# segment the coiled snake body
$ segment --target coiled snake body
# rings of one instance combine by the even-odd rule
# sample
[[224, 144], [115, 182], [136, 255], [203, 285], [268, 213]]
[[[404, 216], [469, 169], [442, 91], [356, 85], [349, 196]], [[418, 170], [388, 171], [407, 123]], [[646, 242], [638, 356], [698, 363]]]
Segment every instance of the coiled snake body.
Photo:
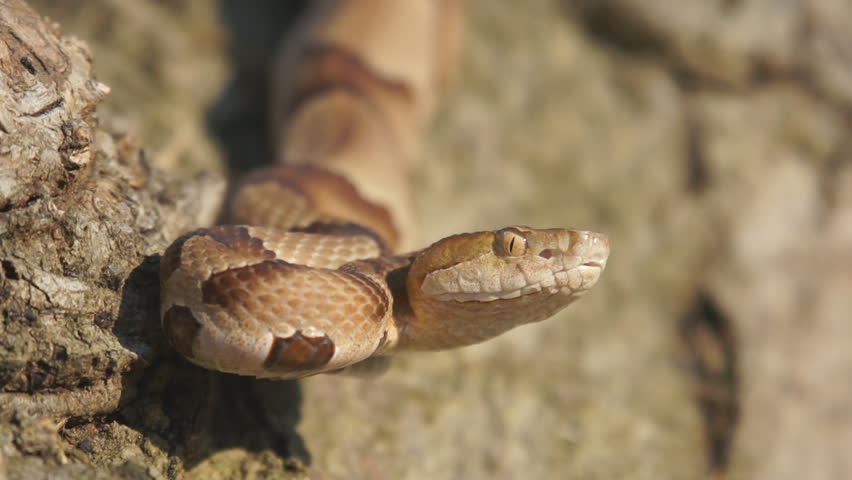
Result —
[[[248, 177], [233, 198], [229, 219], [236, 224], [196, 230], [177, 239], [164, 253], [161, 263], [161, 310], [164, 332], [176, 349], [194, 363], [214, 370], [258, 377], [295, 378], [325, 372], [377, 373], [387, 367], [391, 355], [400, 351], [449, 349], [484, 341], [519, 325], [543, 320], [575, 301], [598, 281], [610, 254], [607, 237], [603, 234], [565, 229], [535, 229], [519, 226], [447, 237], [422, 250], [398, 256], [392, 253], [400, 241], [393, 206], [379, 204], [383, 191], [374, 189], [370, 199], [343, 177], [354, 165], [369, 165], [385, 180], [391, 172], [376, 164], [389, 159], [397, 162], [383, 167], [405, 170], [394, 158], [407, 152], [388, 152], [387, 142], [372, 142], [387, 125], [364, 113], [369, 111], [399, 120], [423, 115], [411, 100], [425, 95], [399, 95], [399, 84], [378, 80], [367, 90], [368, 79], [382, 75], [369, 65], [391, 65], [375, 60], [374, 42], [328, 47], [337, 26], [354, 22], [360, 7], [374, 12], [423, 7], [427, 2], [366, 1], [348, 2], [318, 22], [297, 64], [324, 88], [290, 87], [287, 127], [280, 150], [291, 166], [267, 168]], [[381, 37], [384, 31], [373, 24], [372, 37]], [[321, 141], [303, 141], [319, 130]], [[421, 43], [430, 43], [428, 31]]]

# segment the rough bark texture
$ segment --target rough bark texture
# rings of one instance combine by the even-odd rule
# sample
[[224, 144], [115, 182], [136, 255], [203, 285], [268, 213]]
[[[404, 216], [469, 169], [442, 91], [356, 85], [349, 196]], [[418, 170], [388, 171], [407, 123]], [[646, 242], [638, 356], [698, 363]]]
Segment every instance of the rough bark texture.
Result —
[[[141, 451], [158, 443], [140, 432], [140, 426], [149, 426], [158, 410], [140, 410], [137, 386], [146, 384], [147, 367], [168, 351], [161, 340], [157, 318], [157, 255], [172, 238], [189, 228], [215, 219], [225, 183], [220, 176], [207, 174], [179, 183], [168, 181], [160, 171], [152, 168], [134, 138], [99, 125], [95, 109], [110, 89], [92, 77], [90, 51], [80, 40], [58, 36], [58, 26], [51, 26], [21, 1], [0, 2], [0, 112], [0, 297], [3, 321], [0, 327], [0, 452], [10, 478], [111, 478], [152, 468]], [[146, 419], [133, 418], [143, 411]]]
[[[708, 465], [738, 478], [845, 478], [852, 470], [846, 446], [852, 444], [850, 325], [852, 278], [852, 4], [845, 0], [647, 1], [643, 0], [495, 2], [472, 0], [460, 84], [446, 103], [423, 155], [418, 197], [424, 242], [452, 233], [516, 223], [586, 227], [611, 233], [613, 257], [601, 285], [565, 315], [470, 349], [400, 358], [386, 376], [372, 383], [321, 375], [301, 384], [260, 382], [203, 372], [176, 358], [161, 341], [156, 318], [156, 255], [181, 229], [212, 220], [218, 183], [188, 174], [206, 165], [218, 171], [196, 123], [216, 68], [217, 37], [197, 25], [213, 22], [208, 7], [139, 6], [144, 2], [95, 2], [50, 13], [90, 37], [104, 78], [113, 89], [105, 112], [120, 126], [143, 131], [155, 151], [150, 168], [135, 141], [96, 122], [94, 107], [106, 92], [90, 80], [90, 58], [80, 41], [58, 37], [19, 2], [0, 1], [0, 247], [2, 322], [0, 334], [0, 471], [12, 478], [449, 478], [703, 478]], [[210, 115], [234, 169], [266, 159], [264, 80], [275, 39], [292, 21], [296, 4], [223, 2], [238, 69], [234, 83]], [[157, 165], [173, 171], [174, 182], [165, 180]]]

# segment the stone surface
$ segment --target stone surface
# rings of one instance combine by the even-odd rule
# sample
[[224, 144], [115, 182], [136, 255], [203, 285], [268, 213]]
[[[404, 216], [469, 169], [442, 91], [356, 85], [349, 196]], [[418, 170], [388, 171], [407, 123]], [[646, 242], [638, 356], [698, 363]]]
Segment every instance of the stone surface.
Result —
[[[151, 264], [138, 262], [161, 247], [167, 235], [144, 230], [166, 220], [113, 199], [144, 198], [153, 181], [138, 191], [132, 187], [140, 169], [133, 142], [112, 134], [91, 134], [92, 146], [125, 159], [103, 174], [124, 179], [106, 183], [85, 198], [106, 200], [109, 215], [130, 215], [130, 230], [81, 230], [80, 241], [127, 242], [139, 227], [148, 243], [82, 261], [83, 244], [63, 257], [76, 261], [68, 271], [5, 254], [3, 285], [21, 284], [8, 302], [43, 302], [95, 290], [104, 304], [33, 319], [22, 306], [5, 312], [0, 359], [4, 381], [0, 428], [0, 469], [27, 479], [47, 475], [156, 478], [277, 477], [409, 479], [434, 478], [704, 478], [708, 466], [720, 472], [729, 455], [732, 478], [841, 478], [852, 469], [843, 447], [851, 442], [850, 388], [849, 327], [852, 229], [852, 89], [852, 4], [845, 0], [574, 1], [538, 0], [517, 4], [472, 0], [459, 84], [447, 98], [427, 140], [417, 180], [422, 242], [449, 234], [516, 223], [538, 226], [572, 226], [609, 232], [614, 252], [600, 286], [558, 318], [521, 328], [491, 342], [462, 350], [400, 357], [385, 376], [371, 382], [331, 376], [313, 377], [298, 384], [255, 381], [206, 373], [171, 357], [152, 329], [112, 328], [120, 301], [142, 306], [144, 297], [121, 297], [111, 286], [124, 281], [129, 264], [142, 265], [133, 282], [143, 292]], [[221, 84], [223, 34], [215, 29], [210, 7], [116, 1], [47, 12], [89, 41], [100, 77], [113, 91], [97, 111], [153, 147], [152, 163], [189, 177], [201, 168], [220, 169], [200, 129], [200, 113]], [[211, 116], [235, 169], [263, 158], [263, 110], [245, 107], [263, 99], [259, 84], [243, 81]], [[737, 361], [720, 394], [691, 375], [695, 367], [682, 340], [685, 319], [698, 310], [730, 330]], [[29, 191], [0, 175], [10, 202], [53, 222], [67, 194], [57, 179], [76, 184], [88, 156], [55, 147], [68, 136], [83, 146], [83, 134], [53, 136], [54, 147], [41, 154], [48, 172], [32, 205]], [[227, 22], [238, 35], [255, 32], [254, 40], [232, 43], [241, 71], [261, 72], [276, 26], [290, 22], [296, 7], [274, 10], [271, 1], [241, 10], [226, 2]], [[731, 408], [710, 436], [695, 399], [717, 399]], [[133, 364], [135, 375], [111, 376], [121, 387], [99, 380], [81, 387], [74, 380], [101, 376]], [[8, 342], [32, 330], [49, 341]], [[711, 341], [704, 361], [725, 364]], [[0, 108], [0, 125], [10, 125], [20, 118]], [[106, 7], [115, 9], [109, 27], [97, 22]], [[59, 226], [92, 225], [88, 217], [71, 223], [67, 213]], [[2, 247], [36, 248], [39, 242], [6, 243]], [[56, 415], [22, 414], [32, 405]], [[115, 411], [107, 422], [92, 413]], [[35, 91], [33, 105], [51, 97]]]

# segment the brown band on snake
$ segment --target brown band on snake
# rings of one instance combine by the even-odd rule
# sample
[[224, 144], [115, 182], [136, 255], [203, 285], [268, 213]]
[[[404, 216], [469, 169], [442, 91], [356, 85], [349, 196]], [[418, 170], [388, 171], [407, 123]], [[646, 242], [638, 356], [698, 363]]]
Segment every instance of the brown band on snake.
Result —
[[398, 101], [409, 103], [414, 102], [413, 93], [407, 84], [390, 79], [373, 69], [358, 56], [349, 51], [345, 46], [327, 44], [311, 44], [303, 50], [303, 62], [307, 66], [300, 75], [294, 91], [299, 92], [299, 99], [289, 104], [289, 116], [300, 108], [300, 104], [317, 95], [321, 95], [332, 89], [343, 88], [358, 97], [362, 97], [377, 106], [377, 102], [374, 92], [381, 89], [383, 95], [390, 94]]
[[306, 267], [290, 264], [281, 260], [269, 260], [259, 263], [230, 269], [210, 275], [212, 276], [201, 284], [202, 300], [205, 304], [218, 305], [224, 308], [229, 308], [238, 303], [243, 304], [252, 302], [253, 284], [269, 281], [270, 277], [274, 277], [286, 272]]
[[[319, 232], [318, 227], [310, 229], [312, 223], [322, 224], [327, 222], [310, 221], [310, 223], [278, 226], [270, 217], [278, 213], [268, 212], [258, 208], [258, 196], [252, 191], [263, 188], [263, 195], [269, 195], [275, 192], [272, 188], [288, 191], [299, 196], [305, 203], [302, 208], [343, 223], [360, 225], [361, 233], [366, 232], [380, 240], [380, 244], [390, 250], [395, 248], [399, 239], [399, 234], [387, 209], [364, 198], [351, 183], [339, 175], [312, 166], [279, 166], [258, 170], [245, 178], [232, 203], [231, 215], [233, 222], [292, 229], [295, 227], [306, 232]], [[279, 211], [287, 207], [283, 205], [274, 205]]]
[[273, 252], [265, 248], [262, 241], [251, 236], [245, 227], [225, 228], [214, 226], [214, 227], [198, 229], [181, 236], [172, 243], [164, 253], [161, 259], [160, 276], [161, 283], [166, 281], [172, 274], [176, 270], [180, 267], [184, 244], [191, 239], [201, 236], [206, 237], [229, 249], [240, 251], [254, 257], [272, 260], [275, 256]]
[[387, 293], [372, 277], [364, 273], [352, 264], [348, 264], [341, 267], [339, 271], [346, 273], [359, 281], [359, 282], [373, 299], [373, 303], [370, 307], [362, 306], [359, 313], [374, 321], [379, 322], [383, 320], [390, 307], [391, 303]]
[[307, 371], [319, 369], [329, 363], [335, 352], [335, 345], [327, 335], [316, 337], [305, 336], [302, 332], [297, 330], [291, 337], [276, 337], [273, 342], [268, 355], [263, 363], [263, 367], [271, 372], [278, 373], [284, 373], [296, 371]]
[[224, 247], [233, 250], [243, 252], [251, 256], [266, 259], [274, 259], [274, 253], [264, 247], [261, 239], [255, 238], [249, 233], [247, 228], [242, 226], [227, 227], [219, 226], [198, 229], [180, 237], [168, 248], [163, 256], [161, 272], [166, 278], [174, 272], [180, 262], [184, 244], [191, 239], [199, 237], [206, 237]]
[[215, 226], [207, 229], [201, 229], [204, 235], [233, 250], [237, 250], [245, 252], [254, 257], [264, 258], [270, 260], [275, 258], [274, 252], [265, 248], [262, 240], [251, 235], [246, 227], [238, 226], [235, 228], [223, 228], [220, 226]]
[[188, 358], [193, 358], [193, 353], [192, 346], [198, 332], [201, 328], [201, 324], [196, 320], [191, 310], [187, 307], [175, 305], [169, 308], [163, 316], [162, 323], [164, 329], [168, 334], [169, 341], [178, 352]]
[[[290, 121], [299, 119], [302, 112], [337, 95], [351, 99], [350, 106], [358, 105], [378, 126], [379, 131], [394, 155], [404, 155], [403, 138], [408, 127], [403, 126], [411, 121], [414, 116], [409, 113], [415, 108], [415, 95], [408, 84], [390, 78], [373, 68], [355, 53], [345, 47], [326, 42], [308, 44], [303, 50], [301, 55], [303, 68], [292, 86], [290, 95], [285, 98], [282, 118], [286, 120], [280, 125], [284, 144], [288, 143]], [[357, 116], [349, 118], [345, 109], [339, 109], [334, 118], [321, 133], [323, 139], [322, 148], [312, 150], [310, 154], [318, 158], [289, 158], [290, 152], [278, 160], [286, 163], [322, 163], [322, 159], [332, 157], [351, 146], [359, 138], [363, 136], [363, 118]]]

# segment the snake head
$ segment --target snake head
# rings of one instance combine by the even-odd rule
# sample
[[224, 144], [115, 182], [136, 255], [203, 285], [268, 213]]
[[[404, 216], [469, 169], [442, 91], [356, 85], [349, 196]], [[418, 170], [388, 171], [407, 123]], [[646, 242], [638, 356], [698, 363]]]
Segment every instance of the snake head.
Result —
[[518, 325], [539, 321], [549, 317], [576, 300], [596, 284], [606, 265], [609, 253], [609, 243], [606, 235], [594, 232], [563, 229], [535, 229], [518, 225], [495, 231], [455, 235], [441, 240], [419, 253], [412, 264], [407, 283], [407, 291], [414, 314], [401, 334], [402, 349], [430, 349], [449, 348], [477, 343], [500, 334]]
[[449, 237], [434, 244], [417, 260], [415, 269], [422, 272], [421, 293], [433, 299], [443, 301], [468, 302], [498, 302], [534, 295], [538, 297], [557, 295], [571, 297], [581, 294], [595, 285], [605, 267], [609, 253], [609, 244], [607, 235], [593, 232], [562, 229], [534, 229], [519, 225], [492, 232], [482, 232]]

